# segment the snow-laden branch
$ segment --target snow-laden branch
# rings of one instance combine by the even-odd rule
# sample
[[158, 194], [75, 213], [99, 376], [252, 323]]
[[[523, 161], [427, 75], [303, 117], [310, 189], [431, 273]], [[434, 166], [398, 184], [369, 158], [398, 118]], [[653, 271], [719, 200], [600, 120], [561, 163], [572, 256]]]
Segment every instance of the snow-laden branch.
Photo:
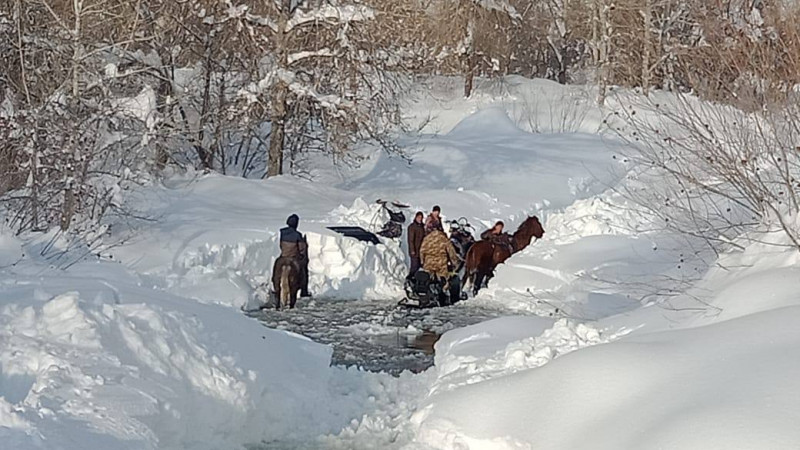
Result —
[[242, 20], [255, 25], [264, 26], [270, 28], [273, 32], [277, 32], [278, 28], [277, 24], [269, 18], [248, 12], [249, 6], [245, 4], [242, 4], [234, 6], [230, 0], [226, 0], [227, 8], [224, 13], [224, 17], [218, 20], [213, 16], [205, 16], [205, 10], [201, 10], [200, 17], [204, 18], [203, 22], [206, 24], [211, 25], [223, 23], [233, 19]]
[[362, 5], [347, 5], [341, 6], [325, 5], [320, 7], [305, 11], [298, 9], [294, 13], [287, 24], [286, 31], [288, 32], [297, 27], [307, 24], [320, 21], [329, 21], [334, 20], [340, 23], [357, 22], [370, 20], [374, 18], [375, 14], [373, 9]]
[[345, 109], [349, 109], [353, 106], [352, 102], [344, 99], [337, 95], [324, 95], [319, 93], [312, 88], [296, 81], [289, 84], [289, 90], [299, 98], [312, 101], [323, 109], [326, 109], [334, 115], [342, 117], [347, 115]]
[[309, 58], [318, 57], [330, 57], [334, 56], [334, 52], [328, 48], [323, 48], [323, 49], [312, 51], [302, 51], [290, 54], [289, 54], [287, 58], [289, 66], [290, 65], [298, 61]]
[[306, 85], [297, 79], [294, 72], [287, 70], [277, 69], [271, 71], [257, 83], [252, 83], [245, 88], [240, 90], [238, 95], [245, 99], [249, 103], [254, 103], [259, 101], [258, 96], [267, 92], [278, 82], [285, 83], [289, 89], [296, 97], [311, 101], [321, 107], [330, 111], [335, 115], [340, 116], [346, 115], [345, 109], [353, 107], [353, 103], [337, 95], [327, 95], [321, 94], [311, 87]]
[[270, 19], [266, 17], [253, 14], [247, 13], [244, 18], [250, 23], [258, 25], [265, 26], [269, 28], [274, 32], [278, 32], [278, 27], [276, 23]]
[[506, 0], [474, 0], [475, 4], [484, 9], [496, 11], [507, 14], [511, 19], [518, 20], [522, 18], [515, 8]]

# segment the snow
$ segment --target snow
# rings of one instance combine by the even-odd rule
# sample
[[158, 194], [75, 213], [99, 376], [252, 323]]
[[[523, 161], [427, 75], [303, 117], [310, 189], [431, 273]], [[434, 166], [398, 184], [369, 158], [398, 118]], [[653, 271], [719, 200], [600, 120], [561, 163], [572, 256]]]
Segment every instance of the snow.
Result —
[[[284, 435], [293, 429], [292, 421], [270, 405], [292, 403], [302, 408], [304, 396], [309, 403], [317, 400], [296, 384], [317, 385], [325, 383], [330, 350], [303, 338], [267, 329], [251, 321], [243, 321], [240, 313], [232, 309], [201, 305], [142, 287], [117, 264], [82, 263], [72, 267], [69, 275], [52, 274], [44, 280], [38, 274], [42, 269], [32, 264], [19, 264], [11, 278], [0, 287], [0, 368], [0, 396], [5, 398], [3, 425], [15, 431], [8, 438], [15, 448], [71, 448], [75, 445], [108, 448], [218, 448], [234, 441], [251, 442], [258, 439], [250, 429], [259, 422], [270, 423], [268, 434]], [[53, 295], [48, 292], [63, 292], [67, 285], [75, 290]]]
[[150, 129], [154, 121], [154, 117], [156, 109], [156, 95], [152, 88], [147, 86], [135, 97], [131, 98], [116, 99], [113, 103], [112, 108], [123, 114], [126, 114], [138, 119], [143, 123], [147, 124]]
[[[313, 182], [285, 176], [260, 181], [191, 172], [125, 192], [124, 200], [143, 217], [114, 219], [100, 249], [87, 255], [55, 232], [17, 236], [0, 227], [0, 436], [4, 448], [208, 449], [227, 448], [656, 448], [796, 448], [800, 441], [797, 379], [800, 367], [793, 355], [800, 342], [800, 301], [795, 293], [800, 255], [777, 232], [741, 237], [738, 248], [716, 256], [699, 243], [653, 224], [620, 192], [658, 188], [659, 178], [640, 170], [623, 157], [623, 146], [608, 129], [620, 125], [611, 111], [624, 106], [628, 93], [609, 98], [607, 109], [596, 108], [585, 88], [508, 76], [501, 84], [481, 80], [472, 99], [462, 99], [459, 80], [431, 77], [409, 94], [406, 117], [421, 128], [421, 135], [398, 137], [413, 163], [364, 149], [365, 163], [359, 168], [334, 170], [319, 161], [312, 168]], [[513, 230], [528, 214], [540, 216], [547, 234], [499, 267], [488, 288], [466, 302], [399, 327], [385, 308], [401, 296], [406, 267], [404, 242], [385, 239], [375, 246], [333, 233], [327, 226], [346, 224], [376, 230], [388, 217], [374, 201], [380, 198], [407, 202], [406, 217], [439, 203], [446, 219], [465, 217], [480, 230], [500, 218]], [[434, 367], [421, 374], [392, 375], [331, 366], [333, 348], [279, 328], [337, 327], [346, 321], [322, 320], [327, 303], [352, 319], [326, 335], [364, 341], [394, 332], [405, 338], [426, 331], [444, 333], [435, 345]], [[266, 296], [272, 263], [278, 255], [277, 234], [291, 212], [296, 212], [310, 245], [310, 288], [316, 298], [290, 313], [275, 312], [267, 327], [239, 310], [258, 306]], [[152, 108], [146, 88], [139, 96], [119, 102], [120, 110], [146, 121]], [[477, 316], [490, 307], [498, 318], [451, 330], [440, 315]]]
[[[353, 205], [360, 196], [314, 183], [284, 178], [262, 181], [227, 178], [219, 175], [208, 175], [195, 180], [176, 180], [175, 184], [156, 188], [144, 193], [141, 201], [149, 204], [153, 217], [169, 217], [149, 226], [148, 235], [127, 240], [129, 230], [118, 229], [121, 243], [109, 252], [115, 260], [123, 261], [138, 272], [145, 275], [151, 284], [206, 302], [242, 307], [250, 300], [254, 290], [270, 280], [270, 270], [279, 253], [277, 234], [290, 212], [296, 212], [301, 218], [301, 230], [308, 236], [310, 261], [310, 288], [315, 295], [327, 298], [393, 298], [401, 293], [405, 257], [397, 242], [387, 241], [377, 246], [346, 238], [325, 228], [336, 223], [328, 220], [331, 211], [344, 204]], [[376, 203], [370, 209], [362, 198], [359, 202], [361, 210], [349, 215], [353, 221], [359, 214], [363, 219], [359, 223], [371, 221], [378, 211]]]
[[[662, 332], [591, 347], [571, 354], [544, 367], [466, 387], [437, 397], [431, 408], [425, 409], [420, 440], [435, 448], [451, 448], [461, 442], [492, 448], [532, 448], [532, 444], [551, 448], [794, 448], [800, 437], [790, 424], [797, 421], [797, 392], [793, 385], [800, 366], [781, 355], [796, 347], [800, 336], [787, 320], [796, 319], [797, 308], [752, 315], [743, 320], [723, 323], [697, 329]], [[760, 330], [758, 336], [752, 336], [752, 330]]]
[[522, 17], [516, 10], [508, 1], [504, 0], [475, 0], [475, 3], [480, 7], [491, 11], [495, 11], [507, 14], [511, 18], [517, 20], [521, 19]]
[[328, 48], [323, 48], [318, 50], [312, 51], [303, 51], [292, 53], [287, 56], [287, 61], [289, 65], [293, 64], [293, 63], [307, 58], [316, 57], [332, 57], [334, 54], [332, 50]]
[[327, 4], [308, 10], [296, 9], [292, 16], [289, 20], [286, 27], [287, 32], [311, 22], [336, 20], [343, 23], [354, 22], [360, 22], [370, 20], [374, 17], [374, 10], [364, 5], [344, 5]]

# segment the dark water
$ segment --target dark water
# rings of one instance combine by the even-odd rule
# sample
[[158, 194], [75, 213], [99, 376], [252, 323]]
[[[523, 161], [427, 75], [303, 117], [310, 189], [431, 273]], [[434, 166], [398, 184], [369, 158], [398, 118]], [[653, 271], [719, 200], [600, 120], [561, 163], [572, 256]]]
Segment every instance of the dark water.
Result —
[[406, 370], [420, 373], [433, 365], [434, 344], [441, 334], [448, 330], [466, 326], [508, 314], [505, 310], [473, 306], [469, 300], [450, 307], [419, 310], [398, 307], [396, 301], [374, 301], [358, 300], [346, 301], [313, 300], [306, 302], [299, 302], [296, 309], [285, 311], [266, 310], [250, 314], [268, 326], [300, 334], [320, 343], [331, 345], [333, 349], [332, 365], [357, 366], [369, 371], [390, 373], [396, 375]]

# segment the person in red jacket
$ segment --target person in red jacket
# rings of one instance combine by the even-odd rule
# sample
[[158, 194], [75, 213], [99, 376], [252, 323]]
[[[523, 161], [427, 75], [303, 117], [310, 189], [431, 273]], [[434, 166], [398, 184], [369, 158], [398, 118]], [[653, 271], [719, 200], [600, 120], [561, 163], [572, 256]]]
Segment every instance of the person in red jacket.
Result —
[[441, 213], [440, 207], [437, 205], [432, 208], [432, 211], [426, 220], [425, 225], [425, 235], [430, 234], [432, 231], [437, 230], [444, 232], [440, 215]]

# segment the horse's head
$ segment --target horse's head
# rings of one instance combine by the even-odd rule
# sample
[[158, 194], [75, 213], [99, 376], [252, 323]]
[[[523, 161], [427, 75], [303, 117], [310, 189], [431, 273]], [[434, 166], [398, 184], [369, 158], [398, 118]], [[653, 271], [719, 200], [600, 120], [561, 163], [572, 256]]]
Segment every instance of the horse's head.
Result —
[[537, 239], [541, 239], [545, 232], [542, 225], [537, 216], [531, 216], [525, 221], [530, 223], [531, 230], [531, 234]]
[[[541, 239], [545, 232], [537, 216], [529, 216], [520, 226], [513, 236], [519, 241], [517, 242], [527, 246], [533, 237], [537, 239]], [[524, 242], [519, 242], [520, 240]]]

